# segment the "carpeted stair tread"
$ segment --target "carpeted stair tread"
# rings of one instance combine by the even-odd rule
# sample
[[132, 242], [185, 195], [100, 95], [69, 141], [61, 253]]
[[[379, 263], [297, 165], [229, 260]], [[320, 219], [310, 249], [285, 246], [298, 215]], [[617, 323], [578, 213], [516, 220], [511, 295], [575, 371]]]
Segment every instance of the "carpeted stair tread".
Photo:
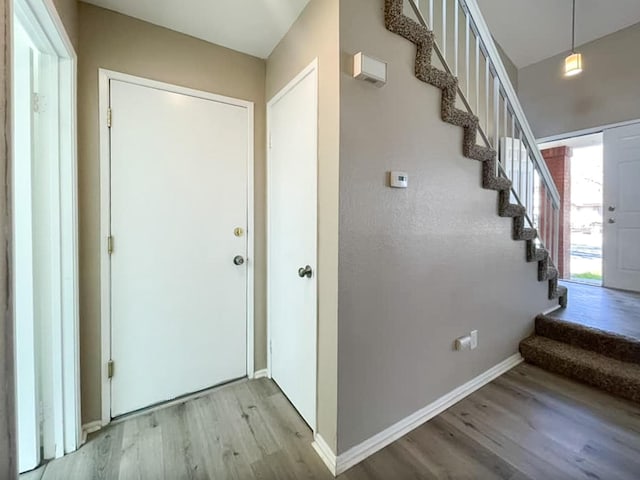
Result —
[[527, 242], [527, 262], [539, 262], [547, 260], [549, 253], [545, 248], [541, 248], [537, 246], [533, 240]]
[[598, 353], [621, 361], [633, 363], [640, 365], [640, 339], [629, 337], [576, 323], [569, 320], [559, 319], [544, 315], [539, 315], [535, 321], [535, 329], [536, 335], [544, 337]]
[[493, 157], [483, 161], [482, 168], [482, 186], [486, 189], [495, 190], [499, 192], [506, 191], [510, 191], [512, 184], [511, 180], [503, 177], [497, 176], [497, 162], [496, 164], [495, 151]]
[[578, 380], [614, 394], [636, 402], [640, 402], [640, 365], [619, 360], [545, 337], [534, 335], [520, 342], [520, 352], [527, 362], [531, 363], [547, 370]]
[[537, 236], [537, 230], [533, 228], [527, 228], [525, 225], [525, 221], [524, 216], [518, 216], [513, 218], [512, 234], [513, 240], [518, 240], [533, 241]]
[[[552, 266], [548, 266], [545, 268], [539, 268], [538, 273], [538, 277], [539, 281], [550, 280], [556, 279], [558, 275], [558, 272], [556, 268]], [[539, 262], [542, 263], [544, 262]]]
[[558, 284], [557, 278], [549, 281], [549, 294], [548, 298], [551, 300], [558, 298], [560, 306], [564, 308], [567, 307], [568, 299], [568, 291], [567, 287]]

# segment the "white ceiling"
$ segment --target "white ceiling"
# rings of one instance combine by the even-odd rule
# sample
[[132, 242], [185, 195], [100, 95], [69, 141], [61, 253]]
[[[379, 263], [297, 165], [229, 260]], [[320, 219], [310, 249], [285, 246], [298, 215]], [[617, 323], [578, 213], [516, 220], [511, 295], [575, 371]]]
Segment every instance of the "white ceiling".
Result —
[[300, 14], [309, 0], [82, 0], [89, 3], [183, 33], [242, 52], [262, 58], [267, 58], [272, 51]]
[[[572, 0], [478, 0], [481, 10], [490, 29], [495, 38], [518, 68], [526, 66], [567, 51], [571, 49], [571, 10]], [[576, 0], [576, 45], [581, 45], [634, 24], [640, 22], [640, 0]]]

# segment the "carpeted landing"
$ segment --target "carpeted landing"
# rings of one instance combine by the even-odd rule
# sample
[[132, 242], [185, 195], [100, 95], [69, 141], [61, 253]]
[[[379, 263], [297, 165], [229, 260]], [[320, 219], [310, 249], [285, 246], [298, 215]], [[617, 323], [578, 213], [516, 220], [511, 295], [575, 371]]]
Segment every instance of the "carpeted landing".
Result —
[[535, 320], [535, 334], [520, 343], [520, 352], [526, 361], [545, 369], [578, 380], [627, 399], [640, 403], [640, 339], [587, 326], [567, 320], [540, 315]]

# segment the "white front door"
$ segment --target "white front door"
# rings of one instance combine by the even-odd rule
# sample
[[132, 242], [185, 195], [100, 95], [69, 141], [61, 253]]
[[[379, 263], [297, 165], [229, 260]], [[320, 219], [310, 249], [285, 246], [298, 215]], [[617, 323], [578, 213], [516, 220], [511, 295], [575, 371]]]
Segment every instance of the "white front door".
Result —
[[604, 286], [627, 290], [640, 291], [640, 123], [604, 130], [604, 248], [603, 252], [604, 270]]
[[311, 428], [315, 429], [316, 419], [317, 289], [317, 71], [314, 63], [293, 81], [268, 104], [269, 140], [269, 180], [268, 191], [269, 219], [268, 308], [270, 336], [270, 369], [272, 377]]
[[111, 415], [116, 416], [247, 375], [247, 317], [247, 202], [250, 117], [247, 107], [115, 80], [110, 81], [110, 104], [112, 111], [111, 142], [111, 234], [113, 239], [111, 261], [111, 334], [113, 369], [111, 385]]

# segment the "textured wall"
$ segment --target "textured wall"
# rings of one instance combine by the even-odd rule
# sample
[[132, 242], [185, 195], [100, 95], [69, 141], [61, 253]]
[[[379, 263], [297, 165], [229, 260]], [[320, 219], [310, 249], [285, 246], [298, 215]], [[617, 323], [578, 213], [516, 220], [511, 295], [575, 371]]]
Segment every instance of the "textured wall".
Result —
[[494, 40], [497, 48], [506, 70], [509, 77], [515, 90], [518, 91], [518, 69], [509, 57], [501, 46], [501, 45]]
[[100, 231], [99, 227], [100, 205], [98, 106], [98, 71], [99, 67], [255, 102], [255, 369], [266, 368], [265, 277], [264, 166], [265, 132], [265, 102], [264, 97], [265, 61], [88, 4], [80, 3], [79, 62], [78, 80], [79, 88], [79, 159], [80, 309], [82, 406], [83, 422], [100, 419], [101, 383], [100, 352]]
[[312, 0], [267, 60], [266, 93], [267, 101], [271, 98], [303, 69], [317, 57], [319, 78], [318, 187], [318, 324], [318, 430], [330, 446], [335, 449], [336, 442], [337, 362], [337, 301], [338, 217], [339, 111], [339, 69], [338, 0]]
[[79, 28], [78, 21], [78, 10], [79, 6], [77, 0], [53, 0], [53, 2], [75, 50], [78, 51], [78, 32]]
[[[537, 282], [537, 263], [525, 263], [525, 243], [511, 240], [511, 219], [497, 217], [497, 192], [481, 189], [481, 163], [462, 157], [462, 129], [440, 121], [440, 91], [417, 80], [414, 75], [415, 46], [384, 28], [383, 1], [353, 0], [340, 3], [340, 33], [343, 62], [340, 96], [340, 208], [338, 394], [338, 454], [345, 451], [409, 415], [516, 353], [519, 341], [532, 332], [534, 316], [552, 305], [547, 299], [547, 282]], [[350, 77], [349, 57], [360, 49], [389, 63], [388, 84], [379, 89]], [[479, 348], [470, 352], [454, 352], [452, 341], [474, 329], [479, 331]], [[408, 190], [388, 189], [386, 172], [393, 169], [409, 172]]]
[[518, 83], [518, 93], [523, 107], [535, 134], [538, 138], [631, 120], [640, 119], [640, 97], [638, 85], [640, 84], [640, 63], [638, 59], [638, 47], [640, 43], [640, 23], [581, 46], [577, 50], [583, 54], [584, 70], [580, 75], [567, 78], [562, 75], [565, 55], [558, 55], [519, 70]]
[[[14, 362], [14, 335], [11, 293], [12, 278], [11, 265], [7, 260], [11, 257], [11, 237], [12, 227], [10, 210], [11, 147], [10, 143], [11, 135], [11, 88], [10, 49], [0, 48], [0, 133], [0, 202], [0, 342], [0, 479], [12, 480], [17, 477], [16, 432]], [[0, 0], [0, 37], [4, 46], [11, 45], [11, 2], [7, 0]]]

